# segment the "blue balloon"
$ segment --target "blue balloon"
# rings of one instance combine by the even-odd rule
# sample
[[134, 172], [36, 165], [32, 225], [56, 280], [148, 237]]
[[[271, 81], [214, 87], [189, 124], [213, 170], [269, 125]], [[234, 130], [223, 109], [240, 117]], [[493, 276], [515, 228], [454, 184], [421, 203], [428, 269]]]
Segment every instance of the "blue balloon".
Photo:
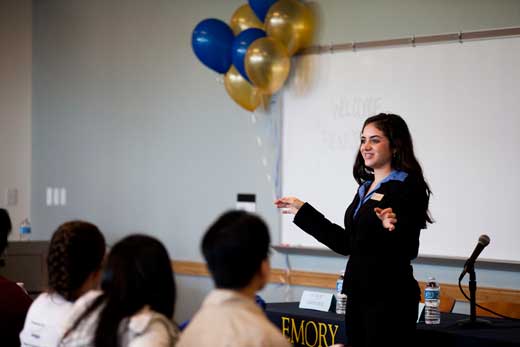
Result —
[[240, 74], [250, 82], [250, 81], [245, 70], [245, 58], [247, 51], [249, 47], [254, 41], [258, 39], [266, 36], [265, 31], [257, 28], [250, 28], [243, 31], [234, 39], [231, 50], [232, 52], [232, 64], [236, 67]]
[[202, 63], [211, 69], [219, 73], [223, 73], [227, 72], [231, 64], [231, 48], [234, 38], [231, 28], [223, 21], [211, 18], [202, 21], [194, 28], [192, 35], [192, 47], [195, 54]]
[[264, 22], [266, 15], [270, 8], [277, 0], [249, 0], [248, 3], [251, 8], [262, 23]]

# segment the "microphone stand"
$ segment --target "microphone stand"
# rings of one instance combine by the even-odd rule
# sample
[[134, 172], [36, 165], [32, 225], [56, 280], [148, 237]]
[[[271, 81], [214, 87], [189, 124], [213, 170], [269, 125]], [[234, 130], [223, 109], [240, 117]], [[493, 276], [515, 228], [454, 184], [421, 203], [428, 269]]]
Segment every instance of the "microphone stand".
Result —
[[476, 282], [476, 277], [474, 267], [474, 265], [472, 265], [466, 269], [470, 276], [469, 282], [470, 300], [470, 318], [457, 321], [457, 325], [461, 327], [470, 329], [475, 328], [481, 328], [490, 327], [492, 324], [492, 322], [484, 319], [476, 318], [476, 291], [477, 287]]

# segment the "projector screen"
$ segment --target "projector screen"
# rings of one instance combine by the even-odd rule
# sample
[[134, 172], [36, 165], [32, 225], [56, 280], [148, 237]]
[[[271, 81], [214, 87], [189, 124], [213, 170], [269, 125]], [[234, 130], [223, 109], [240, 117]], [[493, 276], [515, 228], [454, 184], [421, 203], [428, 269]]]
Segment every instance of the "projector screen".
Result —
[[[423, 256], [469, 257], [481, 234], [489, 235], [491, 242], [481, 255], [482, 260], [520, 262], [520, 226], [516, 204], [520, 197], [520, 39], [516, 37], [407, 47], [387, 48], [303, 56], [293, 59], [293, 74], [283, 94], [282, 177], [283, 196], [295, 196], [310, 203], [334, 222], [343, 226], [343, 215], [358, 189], [351, 172], [358, 147], [361, 127], [367, 117], [384, 111], [401, 115], [407, 122], [413, 137], [415, 150], [433, 194], [429, 208], [436, 222], [421, 233], [419, 254]], [[292, 223], [293, 216], [282, 216], [282, 244], [297, 247], [325, 247]]]

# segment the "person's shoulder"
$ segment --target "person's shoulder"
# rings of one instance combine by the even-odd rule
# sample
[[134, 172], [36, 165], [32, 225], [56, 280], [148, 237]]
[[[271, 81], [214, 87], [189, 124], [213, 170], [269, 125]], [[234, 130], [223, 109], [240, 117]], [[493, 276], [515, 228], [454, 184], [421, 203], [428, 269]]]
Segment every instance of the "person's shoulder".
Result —
[[127, 327], [120, 338], [124, 341], [128, 341], [125, 345], [129, 347], [147, 347], [151, 345], [162, 346], [172, 346], [176, 345], [179, 339], [180, 333], [175, 324], [165, 316], [147, 308], [135, 314], [128, 320], [124, 320], [119, 324], [121, 324]]
[[248, 325], [248, 329], [245, 330], [247, 335], [259, 343], [254, 346], [277, 346], [281, 347], [290, 346], [288, 341], [281, 332], [272, 322], [268, 320], [264, 313], [260, 315], [253, 311], [248, 312], [250, 320], [243, 320]]
[[[219, 345], [219, 342], [225, 341], [229, 337], [239, 338], [240, 337], [235, 335], [235, 331], [230, 332], [230, 318], [231, 316], [227, 313], [228, 309], [223, 307], [222, 311], [217, 310], [216, 307], [203, 304], [190, 320], [189, 322], [180, 335], [177, 347], [184, 347], [212, 345]], [[214, 318], [218, 316], [218, 320]]]
[[14, 282], [1, 276], [0, 277], [0, 290], [3, 291], [23, 292], [24, 292], [22, 288]]
[[102, 295], [102, 292], [98, 290], [93, 290], [86, 293], [76, 300], [74, 303], [63, 327], [63, 331], [67, 332], [62, 339], [60, 346], [90, 346], [94, 337], [100, 310], [102, 306], [97, 307], [92, 313], [83, 319], [76, 325], [76, 323], [79, 318], [93, 303], [95, 299]]
[[68, 301], [60, 295], [56, 293], [52, 293], [44, 292], [39, 295], [34, 301], [30, 307], [28, 315], [39, 314], [46, 316], [49, 318], [54, 318], [57, 316], [62, 316], [69, 313], [73, 306], [73, 302]]
[[50, 301], [50, 297], [49, 293], [45, 292], [43, 292], [33, 301], [30, 307], [28, 314], [29, 315], [33, 314], [34, 312], [38, 312], [44, 310], [44, 307], [46, 307]]
[[136, 334], [140, 334], [146, 331], [152, 327], [152, 326], [163, 327], [172, 335], [177, 335], [177, 330], [172, 320], [160, 313], [156, 312], [152, 310], [147, 306], [132, 316], [129, 321], [128, 327], [132, 332]]
[[235, 311], [233, 317], [237, 323], [247, 325], [251, 329], [257, 329], [259, 333], [268, 336], [276, 335], [281, 335], [279, 329], [272, 323], [269, 320], [265, 314], [260, 308], [256, 306], [251, 306], [243, 307]]
[[60, 305], [64, 303], [72, 304], [72, 302], [67, 301], [67, 300], [60, 295], [60, 294], [52, 292], [42, 292], [34, 301], [34, 305], [40, 305], [50, 303], [56, 305]]
[[70, 318], [68, 322], [71, 326], [75, 321], [78, 318], [87, 310], [94, 301], [97, 298], [103, 293], [98, 290], [91, 290], [83, 295], [75, 301], [72, 306], [69, 318]]
[[399, 171], [395, 176], [395, 177], [387, 182], [386, 183], [388, 186], [398, 188], [412, 188], [419, 187], [424, 185], [424, 179], [416, 174], [404, 172], [405, 171]]
[[406, 177], [404, 181], [404, 182], [408, 183], [412, 183], [417, 184], [424, 181], [422, 177], [420, 175], [413, 173], [407, 173]]
[[412, 190], [410, 191], [419, 192], [425, 192], [427, 186], [425, 181], [423, 177], [416, 174], [409, 174], [405, 180], [403, 182], [406, 188]]
[[[254, 326], [260, 321], [267, 320], [261, 309], [251, 300], [246, 301], [239, 297], [228, 297], [231, 299], [220, 302], [215, 302], [217, 296], [214, 292], [213, 296], [209, 294], [203, 304], [195, 314], [188, 325], [186, 329], [192, 330], [196, 327], [198, 329], [209, 327], [227, 330], [236, 328], [238, 326], [245, 326], [249, 327]], [[218, 320], [214, 319], [218, 316]]]
[[77, 299], [74, 305], [75, 306], [79, 306], [88, 305], [101, 295], [102, 295], [102, 291], [98, 290], [90, 290]]
[[[226, 301], [226, 305], [203, 305], [195, 315], [181, 335], [178, 346], [183, 347], [197, 345], [207, 345], [210, 343], [214, 345], [225, 342], [230, 346], [245, 346], [256, 347], [271, 346], [284, 347], [290, 345], [283, 336], [278, 328], [269, 321], [264, 313], [252, 300], [246, 301], [237, 299], [237, 300]], [[218, 320], [214, 318], [218, 316]]]
[[381, 188], [381, 193], [395, 198], [409, 198], [412, 196], [426, 196], [426, 186], [423, 178], [418, 176], [414, 174], [406, 174], [408, 173], [402, 175], [396, 179], [392, 179], [384, 183]]
[[5, 301], [8, 301], [12, 303], [17, 303], [21, 305], [24, 304], [28, 306], [32, 303], [32, 300], [24, 289], [22, 288], [16, 283], [0, 276], [2, 280], [0, 282], [0, 297], [6, 299]]

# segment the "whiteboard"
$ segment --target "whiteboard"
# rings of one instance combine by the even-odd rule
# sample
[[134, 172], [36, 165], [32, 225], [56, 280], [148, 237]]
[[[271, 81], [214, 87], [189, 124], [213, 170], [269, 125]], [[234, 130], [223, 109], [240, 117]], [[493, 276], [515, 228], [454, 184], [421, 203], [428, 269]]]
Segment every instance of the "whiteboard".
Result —
[[[309, 202], [331, 220], [343, 226], [344, 211], [353, 199], [357, 186], [351, 173], [364, 118], [382, 112], [400, 114], [408, 122], [414, 141], [415, 150], [433, 194], [430, 204], [430, 210], [436, 222], [421, 233], [419, 254], [424, 256], [469, 257], [481, 234], [488, 234], [492, 240], [480, 257], [484, 259], [512, 262], [520, 262], [520, 225], [518, 204], [520, 193], [520, 37], [391, 48], [301, 56], [293, 61], [294, 74], [283, 94], [282, 179], [282, 192]], [[300, 247], [325, 247], [292, 224], [293, 216], [282, 216], [281, 244]]]

